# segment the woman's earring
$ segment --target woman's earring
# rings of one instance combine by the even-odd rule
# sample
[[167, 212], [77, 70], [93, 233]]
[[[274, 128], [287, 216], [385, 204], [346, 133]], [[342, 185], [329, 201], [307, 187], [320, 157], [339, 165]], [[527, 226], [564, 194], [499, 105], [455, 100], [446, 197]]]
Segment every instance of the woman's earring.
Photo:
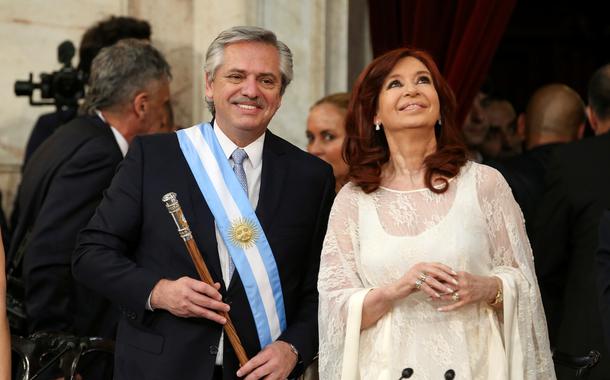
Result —
[[374, 125], [375, 125], [375, 131], [380, 131], [381, 127], [380, 126], [381, 123], [378, 121], [376, 121]]
[[441, 119], [439, 118], [435, 124], [435, 133], [438, 139], [439, 135], [440, 136], [442, 125]]

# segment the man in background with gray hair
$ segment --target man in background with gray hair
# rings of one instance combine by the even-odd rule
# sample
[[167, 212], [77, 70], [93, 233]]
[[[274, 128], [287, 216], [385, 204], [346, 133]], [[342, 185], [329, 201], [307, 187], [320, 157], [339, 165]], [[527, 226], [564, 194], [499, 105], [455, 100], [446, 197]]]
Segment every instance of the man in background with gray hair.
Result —
[[[292, 56], [290, 50], [270, 31], [255, 27], [234, 27], [223, 32], [212, 42], [205, 57], [206, 98], [215, 120], [170, 134], [137, 138], [93, 218], [79, 236], [73, 267], [76, 278], [120, 305], [124, 313], [117, 330], [114, 379], [262, 379], [275, 380], [297, 377], [312, 360], [318, 347], [317, 311], [318, 307], [317, 278], [321, 250], [335, 187], [331, 166], [272, 134], [266, 128], [280, 105], [283, 93], [292, 79]], [[201, 281], [162, 199], [169, 193], [176, 193], [214, 283], [208, 284]], [[224, 312], [228, 312], [249, 360], [240, 367], [235, 351], [223, 331], [226, 320]]]
[[136, 135], [152, 133], [161, 129], [169, 100], [170, 67], [160, 52], [143, 40], [126, 39], [102, 50], [93, 61], [90, 79], [90, 87], [81, 110], [82, 115], [60, 128], [38, 148], [25, 168], [18, 196], [20, 213], [9, 258], [22, 273], [25, 286], [25, 300], [28, 333], [46, 330], [63, 331], [82, 336], [101, 336], [113, 338], [117, 319], [106, 300], [74, 281], [71, 274], [71, 259], [78, 231], [86, 225], [102, 197], [102, 193], [110, 184], [117, 166], [127, 152], [129, 144]]

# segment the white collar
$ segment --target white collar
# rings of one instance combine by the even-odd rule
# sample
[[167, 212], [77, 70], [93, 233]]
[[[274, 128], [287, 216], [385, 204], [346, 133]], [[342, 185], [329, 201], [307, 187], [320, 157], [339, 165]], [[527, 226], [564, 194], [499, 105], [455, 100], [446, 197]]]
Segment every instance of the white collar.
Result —
[[121, 152], [123, 157], [125, 157], [127, 153], [129, 146], [129, 144], [123, 135], [114, 127], [107, 122], [103, 115], [101, 111], [97, 110], [95, 110], [95, 112], [100, 119], [105, 123], [109, 125], [114, 136], [118, 146]]
[[[245, 147], [242, 147], [246, 152], [253, 168], [257, 168], [262, 162], [262, 155], [266, 131], [254, 141]], [[239, 148], [236, 144], [227, 137], [218, 125], [219, 124], [214, 120], [214, 131], [222, 149], [228, 160], [230, 158], [235, 149]]]

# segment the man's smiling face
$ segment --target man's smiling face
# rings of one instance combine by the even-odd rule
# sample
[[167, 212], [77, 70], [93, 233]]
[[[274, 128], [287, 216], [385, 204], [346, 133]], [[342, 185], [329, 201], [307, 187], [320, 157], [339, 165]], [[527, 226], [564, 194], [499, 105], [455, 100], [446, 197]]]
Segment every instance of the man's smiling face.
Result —
[[232, 139], [236, 138], [242, 141], [253, 141], [265, 131], [271, 119], [281, 104], [281, 78], [279, 53], [275, 46], [266, 43], [256, 42], [239, 42], [224, 47], [223, 62], [216, 71], [213, 82], [206, 78], [206, 97], [213, 100], [215, 111], [215, 117], [218, 124], [228, 137]]

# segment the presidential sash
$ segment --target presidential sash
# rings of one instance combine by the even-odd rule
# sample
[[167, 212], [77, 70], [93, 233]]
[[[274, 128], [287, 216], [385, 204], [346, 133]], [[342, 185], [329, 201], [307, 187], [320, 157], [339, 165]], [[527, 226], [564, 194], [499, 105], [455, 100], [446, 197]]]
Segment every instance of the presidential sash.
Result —
[[282, 290], [276, 262], [264, 232], [246, 194], [231, 167], [215, 135], [213, 128], [209, 123], [204, 123], [177, 132], [178, 140], [183, 154], [203, 196], [215, 219], [216, 225], [243, 283], [256, 326], [261, 348], [275, 341], [286, 328], [286, 321]]

